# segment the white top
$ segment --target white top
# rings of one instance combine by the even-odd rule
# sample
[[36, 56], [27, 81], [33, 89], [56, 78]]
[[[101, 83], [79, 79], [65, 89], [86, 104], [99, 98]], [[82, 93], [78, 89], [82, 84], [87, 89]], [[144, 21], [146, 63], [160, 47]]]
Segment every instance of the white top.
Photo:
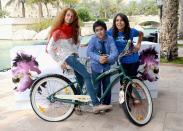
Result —
[[67, 58], [69, 56], [74, 53], [78, 53], [78, 50], [79, 44], [75, 45], [73, 42], [72, 38], [68, 39], [59, 39], [56, 41], [55, 42], [52, 36], [51, 39], [49, 41], [47, 48], [48, 53], [49, 53], [54, 60], [60, 64], [62, 64]]

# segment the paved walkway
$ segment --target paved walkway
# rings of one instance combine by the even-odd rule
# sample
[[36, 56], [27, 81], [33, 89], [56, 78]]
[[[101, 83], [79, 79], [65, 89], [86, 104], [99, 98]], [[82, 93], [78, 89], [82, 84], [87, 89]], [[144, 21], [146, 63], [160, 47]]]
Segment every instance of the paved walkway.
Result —
[[42, 130], [47, 131], [72, 131], [76, 130], [83, 131], [112, 131], [110, 130], [117, 131], [151, 131], [182, 131], [183, 127], [183, 83], [183, 67], [168, 66], [162, 65], [160, 67], [160, 73], [159, 88], [158, 86], [159, 93], [158, 98], [154, 100], [154, 112], [153, 117], [150, 123], [143, 127], [138, 127], [132, 124], [125, 116], [121, 108], [119, 108], [118, 104], [115, 104], [112, 112], [101, 115], [95, 115], [91, 113], [84, 113], [81, 117], [74, 114], [68, 119], [66, 121], [54, 123], [46, 122], [40, 119], [36, 116], [32, 110], [27, 110], [15, 111], [14, 107], [15, 105], [14, 96], [12, 90], [12, 86], [10, 78], [8, 73], [0, 73], [0, 131], [38, 131]]

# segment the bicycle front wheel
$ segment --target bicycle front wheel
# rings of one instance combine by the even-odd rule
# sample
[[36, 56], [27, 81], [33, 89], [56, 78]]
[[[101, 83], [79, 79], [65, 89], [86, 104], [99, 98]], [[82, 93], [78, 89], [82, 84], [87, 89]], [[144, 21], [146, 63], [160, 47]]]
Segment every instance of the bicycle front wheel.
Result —
[[151, 96], [148, 89], [144, 83], [138, 79], [132, 79], [132, 82], [129, 81], [126, 86], [125, 91], [125, 101], [122, 106], [123, 106], [125, 112], [130, 121], [139, 126], [141, 126], [145, 125], [151, 120], [153, 109], [153, 105]]
[[34, 111], [38, 116], [44, 120], [48, 121], [53, 122], [61, 121], [66, 119], [73, 113], [75, 105], [74, 102], [74, 100], [72, 101], [73, 103], [67, 103], [63, 102], [58, 99], [54, 98], [54, 95], [50, 100], [50, 96], [56, 92], [58, 92], [56, 94], [68, 95], [72, 95], [76, 94], [76, 92], [74, 86], [75, 85], [69, 85], [69, 83], [71, 83], [68, 79], [60, 75], [59, 75], [53, 74], [55, 75], [48, 75], [39, 79], [33, 84], [30, 96], [31, 104], [32, 107]]

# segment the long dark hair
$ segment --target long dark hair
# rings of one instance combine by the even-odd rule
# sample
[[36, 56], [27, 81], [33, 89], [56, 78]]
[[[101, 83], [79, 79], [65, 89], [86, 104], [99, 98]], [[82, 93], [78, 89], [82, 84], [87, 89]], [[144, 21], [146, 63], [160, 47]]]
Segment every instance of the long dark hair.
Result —
[[118, 32], [119, 32], [116, 26], [116, 20], [118, 16], [120, 16], [124, 22], [125, 23], [124, 34], [126, 40], [129, 40], [130, 36], [130, 26], [129, 21], [126, 15], [122, 13], [119, 13], [114, 17], [113, 22], [112, 30], [113, 28], [112, 35], [115, 40], [118, 36]]

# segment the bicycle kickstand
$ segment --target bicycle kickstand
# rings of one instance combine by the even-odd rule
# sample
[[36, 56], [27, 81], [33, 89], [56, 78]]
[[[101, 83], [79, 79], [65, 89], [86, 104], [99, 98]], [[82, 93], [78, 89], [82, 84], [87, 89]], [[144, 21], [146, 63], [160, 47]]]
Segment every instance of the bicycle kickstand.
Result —
[[83, 115], [81, 108], [78, 104], [75, 108], [75, 113], [78, 115]]

